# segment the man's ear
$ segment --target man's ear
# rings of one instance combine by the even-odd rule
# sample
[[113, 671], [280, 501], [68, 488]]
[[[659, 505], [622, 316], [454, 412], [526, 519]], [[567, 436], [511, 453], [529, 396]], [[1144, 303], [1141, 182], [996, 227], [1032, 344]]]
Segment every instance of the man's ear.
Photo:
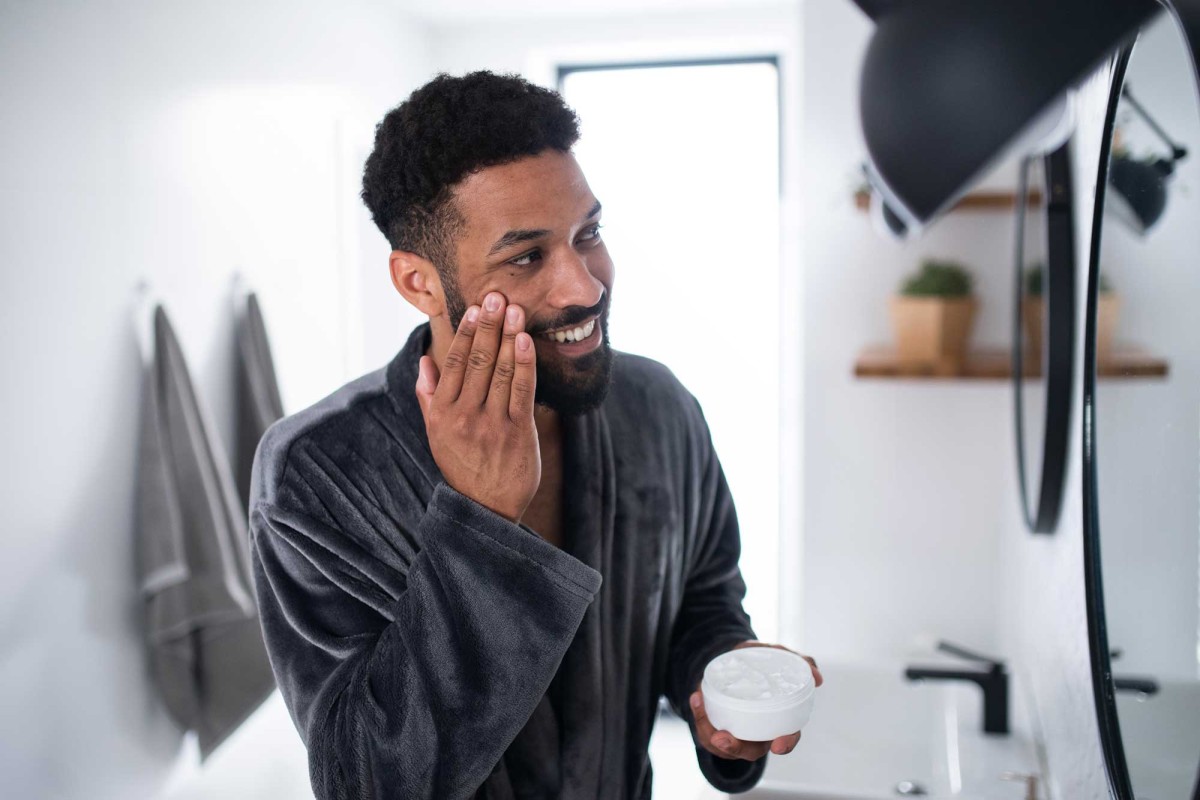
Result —
[[392, 283], [400, 294], [412, 305], [424, 314], [432, 318], [445, 313], [445, 306], [443, 290], [436, 269], [430, 261], [413, 252], [394, 249], [390, 255], [389, 262]]

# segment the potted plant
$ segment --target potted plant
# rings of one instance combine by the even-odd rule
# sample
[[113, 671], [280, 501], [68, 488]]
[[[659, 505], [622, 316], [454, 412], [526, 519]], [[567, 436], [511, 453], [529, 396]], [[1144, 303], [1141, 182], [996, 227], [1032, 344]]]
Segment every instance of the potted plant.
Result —
[[892, 298], [891, 315], [896, 341], [898, 361], [902, 367], [932, 370], [936, 374], [951, 375], [961, 373], [965, 360], [968, 342], [978, 303], [972, 294], [972, 277], [963, 266], [955, 262], [926, 259], [921, 264], [919, 271], [904, 281], [898, 295]]
[[1104, 364], [1110, 361], [1112, 356], [1112, 349], [1119, 308], [1119, 298], [1105, 274], [1101, 272], [1099, 276], [1096, 316], [1096, 358], [1097, 364]]
[[1038, 263], [1028, 269], [1024, 276], [1024, 291], [1022, 297], [1022, 316], [1025, 335], [1024, 370], [1027, 374], [1040, 374], [1043, 349], [1045, 316], [1044, 289], [1044, 266]]

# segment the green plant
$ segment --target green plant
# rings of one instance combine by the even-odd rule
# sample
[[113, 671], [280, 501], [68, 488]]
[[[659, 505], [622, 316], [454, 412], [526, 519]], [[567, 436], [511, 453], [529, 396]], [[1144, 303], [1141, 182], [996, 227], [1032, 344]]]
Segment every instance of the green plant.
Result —
[[970, 296], [973, 279], [964, 267], [957, 262], [926, 259], [921, 264], [919, 271], [905, 279], [900, 290], [902, 295], [920, 297], [942, 297], [949, 298]]

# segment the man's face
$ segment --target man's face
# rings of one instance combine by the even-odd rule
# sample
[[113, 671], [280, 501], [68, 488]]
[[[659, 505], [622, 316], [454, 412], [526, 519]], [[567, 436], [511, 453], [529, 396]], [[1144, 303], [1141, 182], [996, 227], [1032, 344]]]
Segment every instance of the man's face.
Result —
[[526, 311], [526, 329], [534, 339], [537, 358], [537, 401], [567, 415], [581, 413], [599, 405], [608, 389], [612, 357], [608, 339], [607, 322], [614, 268], [598, 229], [600, 209], [573, 155], [548, 150], [512, 163], [486, 168], [468, 176], [455, 189], [454, 202], [465, 223], [456, 241], [454, 273], [457, 279], [444, 285], [451, 326], [456, 330], [467, 305], [480, 304], [489, 291], [497, 291]]

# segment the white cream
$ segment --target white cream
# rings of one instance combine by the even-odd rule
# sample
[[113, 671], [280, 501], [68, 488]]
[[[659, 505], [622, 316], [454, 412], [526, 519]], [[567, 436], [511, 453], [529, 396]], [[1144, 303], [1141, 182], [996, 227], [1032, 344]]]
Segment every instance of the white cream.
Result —
[[751, 647], [733, 651], [727, 658], [715, 659], [705, 676], [713, 687], [728, 697], [746, 700], [768, 700], [781, 699], [799, 692], [812, 682], [811, 671], [802, 670], [799, 664], [804, 663], [803, 659], [793, 658], [782, 659], [771, 655], [771, 651], [782, 653], [777, 648]]
[[714, 658], [706, 667], [701, 686], [706, 711], [715, 729], [724, 730], [745, 741], [766, 741], [801, 730], [811, 715], [814, 701], [815, 681], [809, 663], [798, 654], [778, 648], [754, 646], [731, 651]]

